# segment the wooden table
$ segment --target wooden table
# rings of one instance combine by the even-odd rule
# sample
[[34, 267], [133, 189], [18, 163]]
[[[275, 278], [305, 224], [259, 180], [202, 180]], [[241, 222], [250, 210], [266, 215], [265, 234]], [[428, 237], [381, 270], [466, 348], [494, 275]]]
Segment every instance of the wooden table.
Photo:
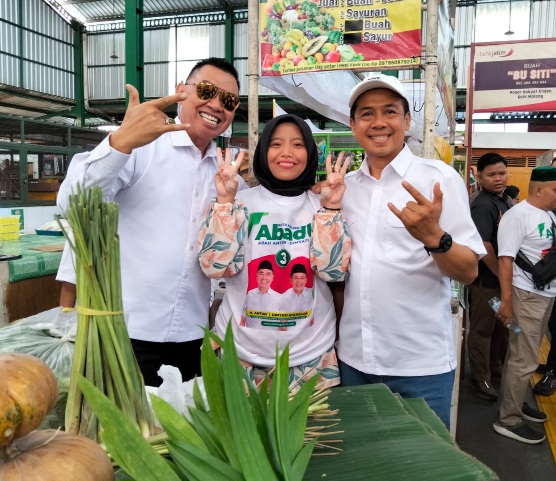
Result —
[[59, 305], [60, 285], [55, 279], [60, 262], [64, 240], [64, 236], [56, 236], [28, 234], [21, 236], [19, 240], [5, 241], [0, 250], [0, 254], [11, 255], [21, 255], [20, 259], [0, 261], [0, 326], [19, 319], [31, 316]]

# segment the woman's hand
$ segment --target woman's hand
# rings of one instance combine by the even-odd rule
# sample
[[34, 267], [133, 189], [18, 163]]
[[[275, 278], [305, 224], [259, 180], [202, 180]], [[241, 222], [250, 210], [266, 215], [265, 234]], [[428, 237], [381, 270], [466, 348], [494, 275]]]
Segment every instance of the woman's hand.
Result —
[[215, 176], [215, 184], [217, 196], [217, 201], [219, 204], [230, 203], [234, 202], [238, 187], [238, 174], [244, 155], [244, 151], [240, 152], [235, 160], [232, 160], [231, 150], [228, 147], [225, 151], [225, 159], [223, 157], [221, 148], [217, 148], [218, 171]]
[[320, 187], [321, 201], [321, 205], [332, 209], [341, 208], [341, 202], [346, 188], [344, 178], [350, 163], [350, 156], [345, 156], [344, 151], [339, 154], [333, 169], [332, 164], [332, 156], [330, 153], [326, 160], [326, 169], [327, 177], [325, 181], [321, 183]]

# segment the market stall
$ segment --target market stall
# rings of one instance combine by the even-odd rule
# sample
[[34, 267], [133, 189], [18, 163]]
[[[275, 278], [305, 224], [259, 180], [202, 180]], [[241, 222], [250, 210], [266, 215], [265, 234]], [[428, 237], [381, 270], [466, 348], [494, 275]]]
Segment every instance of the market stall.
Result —
[[29, 234], [20, 236], [17, 240], [4, 241], [0, 251], [6, 260], [0, 261], [0, 326], [4, 325], [15, 320], [27, 317], [49, 309], [59, 304], [60, 287], [55, 278], [59, 266], [65, 238], [58, 236]]

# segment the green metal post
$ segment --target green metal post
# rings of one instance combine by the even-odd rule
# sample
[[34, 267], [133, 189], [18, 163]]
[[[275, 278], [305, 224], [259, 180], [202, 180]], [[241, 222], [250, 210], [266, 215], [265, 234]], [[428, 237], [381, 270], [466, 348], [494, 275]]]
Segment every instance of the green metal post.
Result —
[[24, 69], [24, 59], [23, 54], [24, 50], [23, 33], [23, 0], [18, 1], [18, 18], [17, 22], [19, 27], [18, 32], [18, 38], [19, 52], [18, 59], [19, 81], [18, 86], [22, 88], [28, 88], [24, 83], [25, 78]]
[[76, 126], [83, 127], [85, 126], [84, 81], [83, 82], [84, 74], [83, 66], [84, 64], [83, 41], [83, 26], [77, 22], [72, 22], [72, 27], [74, 31], [74, 81], [75, 101], [76, 103], [75, 108]]
[[228, 62], [233, 63], [234, 59], [234, 32], [233, 13], [233, 9], [229, 3], [225, 2], [224, 10], [225, 12], [225, 57]]
[[144, 54], [143, 21], [143, 0], [125, 0], [125, 39], [126, 61], [126, 83], [135, 86], [139, 93], [140, 102], [144, 102]]

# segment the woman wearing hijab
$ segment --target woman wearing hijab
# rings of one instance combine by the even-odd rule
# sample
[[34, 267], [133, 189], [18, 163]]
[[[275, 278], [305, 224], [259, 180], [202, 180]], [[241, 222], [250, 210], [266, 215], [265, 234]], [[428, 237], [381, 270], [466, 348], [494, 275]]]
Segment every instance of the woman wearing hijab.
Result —
[[[216, 318], [215, 328], [219, 336], [223, 337], [229, 321], [233, 323], [234, 336], [238, 354], [247, 373], [256, 384], [275, 366], [276, 346], [282, 351], [286, 345], [290, 346], [290, 383], [297, 387], [315, 375], [320, 375], [319, 387], [329, 387], [339, 384], [340, 380], [334, 345], [336, 334], [336, 318], [331, 294], [326, 282], [343, 281], [347, 276], [351, 247], [351, 240], [342, 216], [341, 202], [345, 189], [344, 178], [349, 162], [341, 154], [333, 167], [330, 155], [326, 161], [327, 179], [322, 185], [320, 197], [310, 191], [315, 182], [318, 160], [318, 151], [309, 127], [302, 119], [294, 115], [281, 115], [267, 123], [255, 150], [253, 161], [254, 174], [261, 185], [237, 193], [237, 172], [242, 158], [233, 163], [228, 150], [225, 159], [219, 154], [219, 171], [215, 177], [217, 196], [209, 209], [199, 237], [200, 265], [209, 278], [226, 277], [226, 293]], [[302, 310], [296, 305], [268, 299], [269, 294], [280, 296], [292, 288], [292, 270], [306, 272], [305, 288], [311, 290], [313, 302]]]

